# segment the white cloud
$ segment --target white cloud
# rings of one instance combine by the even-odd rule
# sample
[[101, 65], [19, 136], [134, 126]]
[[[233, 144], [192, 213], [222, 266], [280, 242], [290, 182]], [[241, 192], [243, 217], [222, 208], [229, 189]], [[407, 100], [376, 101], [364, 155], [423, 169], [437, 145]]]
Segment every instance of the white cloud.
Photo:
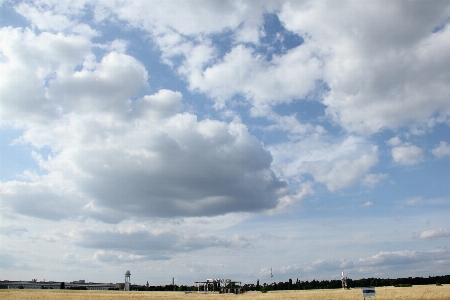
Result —
[[125, 54], [114, 52], [110, 52], [103, 57], [100, 63], [89, 64], [89, 68], [86, 67], [79, 71], [67, 70], [58, 73], [55, 79], [49, 83], [48, 96], [51, 99], [59, 99], [62, 110], [66, 112], [114, 112], [123, 113], [129, 106], [128, 98], [137, 95], [143, 86], [145, 86], [147, 78], [147, 72], [141, 63], [132, 57]]
[[368, 174], [362, 179], [362, 183], [363, 185], [373, 189], [376, 185], [376, 184], [382, 180], [387, 178], [388, 176], [388, 174]]
[[74, 25], [66, 16], [61, 14], [57, 15], [50, 11], [40, 12], [37, 8], [25, 3], [21, 3], [16, 7], [16, 11], [20, 14], [26, 16], [34, 24], [40, 29], [44, 31], [51, 29], [59, 29], [63, 31], [70, 27]]
[[403, 145], [405, 146], [394, 147], [392, 150], [392, 155], [394, 162], [404, 165], [413, 165], [423, 161], [423, 150], [418, 147], [414, 145], [408, 144]]
[[1, 117], [3, 122], [8, 121], [23, 127], [17, 120], [24, 120], [40, 122], [47, 122], [55, 118], [58, 114], [59, 99], [49, 99], [47, 93], [48, 84], [58, 72], [62, 72], [64, 68], [73, 68], [82, 61], [84, 56], [90, 52], [90, 40], [80, 36], [44, 33], [37, 35], [29, 29], [5, 27], [0, 29], [1, 51], [4, 59], [0, 61], [3, 76], [0, 82], [0, 97], [2, 101]]
[[314, 262], [305, 268], [305, 271], [333, 271], [339, 269], [348, 269], [353, 267], [353, 262], [346, 260], [342, 259], [340, 260], [318, 260]]
[[444, 157], [442, 156], [450, 155], [450, 145], [447, 144], [447, 142], [441, 141], [439, 145], [440, 146], [438, 146], [432, 150], [433, 155], [439, 158]]
[[[308, 1], [304, 2], [286, 2], [279, 15], [286, 28], [304, 36], [308, 36], [329, 51], [324, 68], [324, 79], [331, 90], [324, 100], [324, 104], [328, 106], [327, 113], [336, 122], [351, 132], [368, 133], [378, 132], [389, 128], [393, 129], [412, 124], [426, 124], [437, 115], [440, 122], [449, 118], [450, 112], [450, 103], [447, 99], [450, 89], [447, 83], [450, 76], [450, 70], [444, 67], [449, 61], [450, 46], [447, 42], [450, 34], [450, 26], [446, 26], [437, 32], [432, 31], [448, 17], [448, 2], [435, 2], [431, 5], [420, 4], [416, 2], [392, 1], [387, 5], [383, 2], [372, 1], [361, 3], [349, 1], [333, 2]], [[379, 22], [382, 15], [383, 21]]]
[[[108, 1], [100, 1], [100, 7], [104, 6], [110, 9], [111, 13], [128, 22], [133, 25], [154, 33], [159, 33], [171, 28], [184, 35], [207, 34], [220, 32], [226, 29], [235, 29], [239, 26], [243, 20], [252, 20], [260, 14], [264, 4], [254, 5], [248, 5], [238, 2], [227, 2], [213, 1], [195, 0], [188, 2], [180, 2], [182, 3], [167, 1], [145, 2], [123, 1], [119, 3]], [[172, 13], [167, 14], [168, 10]]]
[[235, 95], [241, 95], [252, 105], [251, 112], [254, 116], [267, 116], [271, 111], [272, 106], [282, 103], [289, 103], [295, 98], [305, 98], [316, 86], [317, 81], [321, 76], [320, 60], [314, 54], [318, 51], [313, 44], [296, 48], [283, 55], [274, 56], [270, 63], [261, 55], [255, 52], [254, 48], [241, 45], [234, 46], [222, 59], [218, 57], [218, 52], [208, 39], [202, 39], [200, 45], [195, 46], [195, 43], [174, 32], [169, 32], [154, 38], [163, 52], [163, 61], [173, 66], [172, 59], [178, 59], [180, 55], [184, 58], [183, 62], [177, 70], [180, 75], [187, 80], [190, 90], [205, 93], [215, 100], [215, 108], [224, 108]]
[[[433, 266], [434, 270], [439, 270], [444, 273], [448, 262], [449, 249], [439, 249], [428, 251], [411, 251], [407, 250], [399, 251], [382, 251], [369, 257], [365, 257], [348, 259], [343, 258], [339, 259], [331, 259], [321, 258], [307, 263], [282, 266], [273, 269], [273, 273], [278, 275], [282, 274], [281, 278], [298, 277], [304, 280], [311, 280], [311, 274], [315, 274], [315, 279], [321, 278], [329, 280], [331, 278], [340, 279], [341, 272], [345, 271], [346, 277], [353, 278], [369, 278], [383, 274], [390, 274], [381, 277], [389, 278], [396, 277], [405, 277], [405, 273], [417, 274], [418, 270], [427, 269], [426, 266]], [[259, 271], [259, 276], [263, 277], [271, 274], [270, 269], [264, 268]]]
[[378, 163], [377, 147], [369, 144], [362, 138], [351, 136], [343, 140], [330, 142], [324, 137], [314, 135], [299, 142], [291, 142], [268, 147], [274, 157], [274, 167], [277, 173], [291, 181], [295, 181], [301, 178], [302, 174], [311, 174], [317, 182], [325, 184], [329, 190], [333, 192], [351, 186], [365, 175], [370, 169]]
[[362, 205], [360, 206], [364, 207], [368, 207], [373, 205], [373, 202], [369, 201], [366, 202]]
[[100, 250], [94, 253], [93, 260], [97, 261], [100, 263], [105, 263], [122, 264], [126, 263], [128, 264], [132, 263], [136, 263], [144, 261], [148, 259], [146, 256], [142, 255], [138, 255], [120, 252], [114, 251], [108, 251]]
[[269, 64], [264, 57], [257, 53], [251, 48], [240, 45], [235, 47], [219, 62], [203, 71], [197, 81], [189, 80], [192, 89], [204, 92], [216, 100], [216, 105], [221, 105], [236, 94], [242, 95], [252, 104], [251, 113], [255, 116], [265, 116], [269, 114], [272, 106], [283, 103], [290, 103], [294, 98], [298, 99], [305, 98], [310, 92], [316, 88], [316, 83], [321, 77], [321, 61], [315, 57], [314, 52], [318, 51], [313, 44], [305, 44], [289, 51], [285, 55], [275, 56]]
[[368, 171], [372, 167], [378, 163], [377, 152], [376, 147], [372, 149], [371, 153], [363, 154], [354, 160], [345, 159], [337, 160], [332, 164], [321, 162], [310, 164], [307, 168], [317, 181], [325, 184], [330, 191], [336, 191], [350, 186]]
[[84, 0], [80, 1], [73, 1], [69, 3], [62, 4], [56, 1], [43, 1], [39, 3], [20, 3], [15, 8], [16, 12], [20, 14], [42, 31], [57, 32], [70, 32], [84, 35], [90, 37], [99, 35], [98, 32], [94, 30], [89, 26], [85, 24], [79, 24], [74, 17], [78, 16], [83, 13], [86, 2]]
[[301, 189], [295, 193], [293, 194], [286, 195], [280, 198], [280, 201], [277, 207], [273, 210], [271, 211], [275, 212], [279, 212], [291, 207], [299, 204], [306, 196], [314, 194], [313, 185], [312, 187], [312, 182], [306, 182], [301, 185]]
[[408, 199], [406, 202], [407, 205], [415, 205], [422, 202], [422, 197], [413, 197], [415, 198]]
[[77, 216], [79, 212], [79, 205], [85, 201], [78, 193], [73, 194], [73, 184], [70, 182], [61, 178], [57, 172], [52, 174], [40, 177], [38, 181], [32, 182], [9, 181], [0, 183], [0, 193], [2, 200], [2, 204], [3, 208], [8, 208], [17, 213], [56, 221], [71, 216]]
[[395, 146], [399, 146], [402, 142], [400, 138], [398, 137], [394, 137], [385, 142], [389, 145], [395, 147]]
[[287, 132], [290, 140], [294, 141], [299, 140], [309, 135], [315, 135], [319, 136], [325, 134], [326, 130], [320, 125], [316, 126], [306, 123], [306, 124], [300, 122], [295, 115], [285, 116], [281, 116], [275, 113], [270, 113], [266, 115], [267, 119], [274, 122], [274, 125], [269, 125], [263, 128], [263, 130], [268, 132], [275, 131], [282, 131]]
[[[49, 218], [62, 218], [79, 214], [98, 216], [101, 210], [110, 216], [109, 210], [120, 212], [123, 219], [131, 215], [168, 217], [186, 215], [190, 216], [217, 215], [241, 211], [257, 211], [277, 207], [278, 198], [284, 196], [285, 183], [279, 180], [270, 170], [271, 156], [254, 137], [250, 135], [243, 125], [209, 120], [198, 122], [195, 115], [187, 114], [177, 114], [161, 119], [170, 110], [156, 102], [144, 106], [144, 102], [137, 101], [141, 118], [132, 118], [126, 122], [116, 119], [114, 123], [109, 115], [79, 115], [72, 113], [64, 116], [59, 124], [51, 129], [45, 127], [26, 132], [22, 140], [41, 146], [48, 146], [57, 151], [47, 158], [41, 157], [41, 163], [49, 175], [35, 176], [33, 183], [21, 182], [2, 182], [2, 199], [18, 212]], [[163, 91], [141, 100], [150, 102], [160, 97], [169, 101], [178, 95], [174, 92]], [[32, 194], [35, 205], [26, 204]], [[154, 113], [156, 107], [162, 111]], [[144, 114], [146, 108], [150, 113]]]
[[434, 239], [441, 238], [450, 237], [450, 230], [445, 230], [440, 229], [436, 230], [432, 230], [424, 231], [420, 234], [420, 239]]
[[438, 249], [440, 250], [428, 251], [398, 251], [392, 252], [384, 251], [370, 257], [366, 258], [361, 258], [354, 264], [358, 267], [379, 267], [388, 268], [393, 266], [404, 265], [421, 264], [429, 262], [437, 263], [440, 259], [447, 259], [446, 255], [448, 255], [449, 251], [448, 249]]
[[403, 165], [413, 165], [418, 163], [424, 160], [423, 150], [420, 148], [408, 142], [402, 142], [399, 137], [394, 137], [389, 140], [385, 142], [392, 147], [391, 154], [394, 162]]

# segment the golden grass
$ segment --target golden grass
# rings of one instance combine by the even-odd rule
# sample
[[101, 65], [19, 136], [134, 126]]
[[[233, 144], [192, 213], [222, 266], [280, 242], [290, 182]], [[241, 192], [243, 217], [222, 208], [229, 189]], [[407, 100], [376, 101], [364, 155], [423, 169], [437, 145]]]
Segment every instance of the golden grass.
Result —
[[[0, 300], [6, 300], [56, 299], [73, 300], [102, 300], [111, 299], [154, 300], [164, 299], [205, 300], [216, 299], [225, 300], [229, 299], [240, 300], [298, 299], [307, 300], [332, 300], [336, 299], [345, 300], [363, 300], [360, 288], [351, 290], [320, 290], [298, 291], [279, 291], [269, 292], [264, 294], [259, 292], [250, 292], [242, 295], [200, 294], [195, 293], [187, 294], [183, 292], [139, 292], [105, 291], [82, 291], [60, 290], [0, 290]], [[395, 299], [398, 300], [417, 300], [421, 299], [436, 300], [450, 300], [450, 285], [437, 286], [432, 285], [399, 288], [389, 287], [382, 287], [376, 288], [377, 297], [373, 300]]]

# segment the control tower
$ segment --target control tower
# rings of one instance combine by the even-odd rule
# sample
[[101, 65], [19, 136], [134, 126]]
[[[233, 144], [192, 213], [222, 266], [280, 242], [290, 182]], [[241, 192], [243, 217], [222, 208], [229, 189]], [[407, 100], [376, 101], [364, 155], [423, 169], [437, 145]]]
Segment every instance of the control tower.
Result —
[[125, 274], [125, 283], [124, 290], [126, 291], [130, 291], [131, 289], [131, 285], [130, 278], [131, 274], [129, 270], [127, 270]]

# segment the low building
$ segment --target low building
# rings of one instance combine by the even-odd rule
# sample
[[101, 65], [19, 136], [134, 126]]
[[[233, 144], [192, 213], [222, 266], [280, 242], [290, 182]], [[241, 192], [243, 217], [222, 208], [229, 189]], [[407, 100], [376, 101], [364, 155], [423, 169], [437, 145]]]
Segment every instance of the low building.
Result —
[[[13, 281], [5, 280], [0, 282], [0, 288], [9, 289], [60, 289], [62, 282], [48, 281], [39, 281], [35, 280], [29, 281]], [[64, 283], [64, 287], [67, 289], [76, 289], [99, 290], [107, 290], [116, 288], [116, 284], [110, 283], [77, 283], [80, 281], [75, 281], [71, 283]]]

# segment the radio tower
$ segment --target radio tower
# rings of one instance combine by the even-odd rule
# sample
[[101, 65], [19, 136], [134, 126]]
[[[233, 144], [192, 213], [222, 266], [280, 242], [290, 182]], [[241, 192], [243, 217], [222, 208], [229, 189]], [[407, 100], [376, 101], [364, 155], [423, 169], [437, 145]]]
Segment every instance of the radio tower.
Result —
[[347, 283], [345, 275], [344, 277], [344, 272], [342, 272], [342, 280], [341, 278], [342, 283], [342, 287], [343, 289], [347, 289]]

